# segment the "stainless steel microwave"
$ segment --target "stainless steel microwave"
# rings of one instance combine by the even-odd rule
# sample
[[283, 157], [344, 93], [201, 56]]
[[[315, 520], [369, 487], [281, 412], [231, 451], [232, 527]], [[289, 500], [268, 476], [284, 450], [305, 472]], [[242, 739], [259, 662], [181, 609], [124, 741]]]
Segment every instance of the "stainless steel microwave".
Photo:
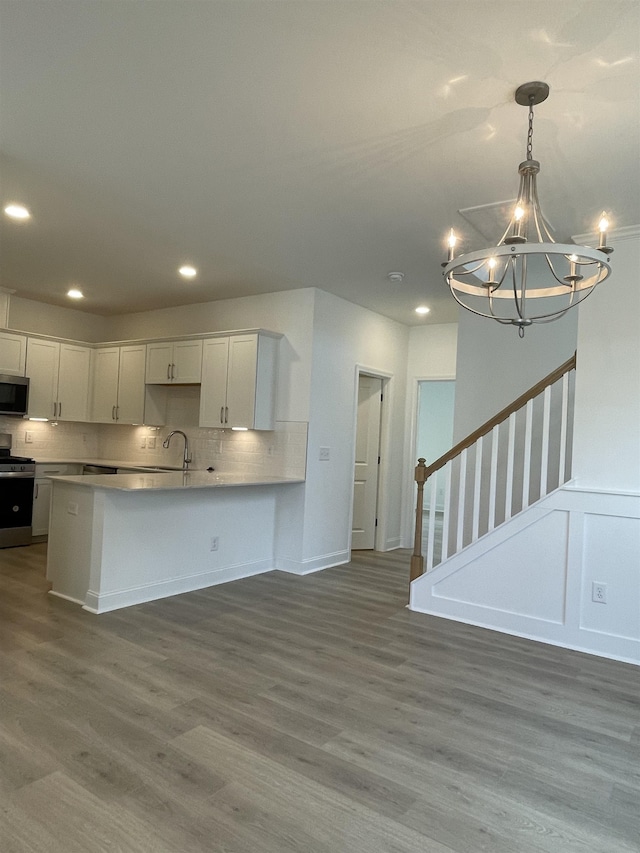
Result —
[[29, 379], [25, 377], [6, 375], [0, 374], [0, 415], [9, 415], [24, 416], [27, 414], [29, 390]]

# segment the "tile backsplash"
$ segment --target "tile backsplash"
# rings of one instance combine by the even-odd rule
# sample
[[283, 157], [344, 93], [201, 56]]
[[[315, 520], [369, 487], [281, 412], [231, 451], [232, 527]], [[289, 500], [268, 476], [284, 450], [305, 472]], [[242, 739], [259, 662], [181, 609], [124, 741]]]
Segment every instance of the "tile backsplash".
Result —
[[306, 470], [307, 422], [277, 422], [274, 431], [236, 431], [198, 427], [198, 402], [194, 387], [173, 388], [167, 412], [167, 425], [162, 427], [132, 426], [108, 424], [36, 422], [12, 417], [0, 416], [0, 432], [12, 433], [12, 451], [14, 455], [45, 459], [104, 459], [153, 466], [160, 465], [181, 466], [183, 456], [183, 441], [181, 436], [173, 437], [169, 449], [162, 448], [162, 442], [172, 429], [182, 429], [188, 436], [194, 469], [212, 466], [218, 471], [251, 473], [304, 479]]

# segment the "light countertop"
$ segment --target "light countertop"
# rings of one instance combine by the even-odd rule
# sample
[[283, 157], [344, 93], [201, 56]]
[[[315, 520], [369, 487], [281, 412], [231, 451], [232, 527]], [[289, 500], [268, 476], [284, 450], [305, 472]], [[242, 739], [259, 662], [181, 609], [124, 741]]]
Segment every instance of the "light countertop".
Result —
[[[124, 491], [199, 489], [240, 486], [256, 486], [301, 483], [305, 480], [254, 474], [229, 473], [201, 470], [191, 470], [184, 472], [180, 471], [154, 472], [102, 475], [69, 476], [54, 476], [50, 478], [55, 482], [72, 483], [82, 487], [97, 488]], [[104, 462], [96, 464], [108, 464]]]

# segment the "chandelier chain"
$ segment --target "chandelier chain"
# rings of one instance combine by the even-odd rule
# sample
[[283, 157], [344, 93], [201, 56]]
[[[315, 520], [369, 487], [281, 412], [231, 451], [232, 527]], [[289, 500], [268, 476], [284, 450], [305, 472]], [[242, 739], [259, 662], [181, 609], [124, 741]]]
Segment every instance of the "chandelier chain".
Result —
[[528, 118], [529, 119], [526, 152], [526, 159], [530, 160], [533, 159], [532, 154], [533, 131], [534, 109], [533, 111], [534, 98], [532, 94], [529, 100], [530, 102]]

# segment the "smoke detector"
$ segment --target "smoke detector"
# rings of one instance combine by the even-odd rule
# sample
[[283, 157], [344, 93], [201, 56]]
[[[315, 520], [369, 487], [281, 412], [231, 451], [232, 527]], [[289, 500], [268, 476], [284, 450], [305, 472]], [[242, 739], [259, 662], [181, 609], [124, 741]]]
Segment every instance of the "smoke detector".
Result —
[[387, 274], [387, 278], [390, 282], [398, 284], [402, 282], [405, 276], [404, 272], [391, 272]]

